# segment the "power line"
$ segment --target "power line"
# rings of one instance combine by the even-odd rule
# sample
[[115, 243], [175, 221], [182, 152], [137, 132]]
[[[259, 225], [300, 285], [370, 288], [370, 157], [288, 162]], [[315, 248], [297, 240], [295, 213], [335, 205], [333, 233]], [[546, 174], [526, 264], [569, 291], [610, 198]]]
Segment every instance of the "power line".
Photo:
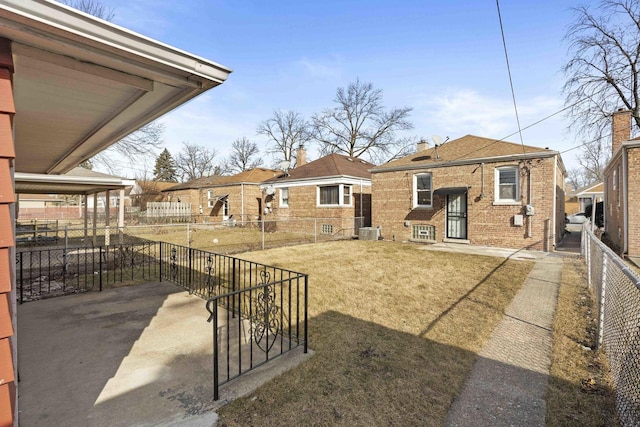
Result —
[[515, 112], [519, 135], [523, 151], [523, 154], [525, 154], [525, 150], [524, 145], [520, 123], [515, 94], [511, 72], [505, 37], [503, 25], [500, 11], [499, 0], [496, 0], [496, 4], [497, 8], [500, 26], [501, 33], [505, 56], [510, 86], [514, 108]]

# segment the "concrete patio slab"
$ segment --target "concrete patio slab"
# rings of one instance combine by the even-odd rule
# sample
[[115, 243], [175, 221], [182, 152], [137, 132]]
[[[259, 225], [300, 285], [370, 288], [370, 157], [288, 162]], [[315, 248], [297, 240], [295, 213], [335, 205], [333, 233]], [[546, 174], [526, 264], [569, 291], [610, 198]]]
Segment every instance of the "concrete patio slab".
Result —
[[[221, 387], [221, 400], [213, 402], [213, 376], [212, 372], [213, 330], [203, 300], [169, 283], [149, 283], [140, 285], [31, 302], [18, 306], [19, 349], [19, 404], [21, 425], [38, 426], [62, 425], [67, 426], [213, 426], [217, 419], [215, 410], [224, 404], [247, 393], [308, 357], [301, 348], [274, 359], [256, 370]], [[229, 341], [250, 342], [244, 330], [238, 340], [237, 332]], [[281, 340], [277, 345], [287, 345], [286, 340]], [[254, 357], [260, 357], [259, 352], [255, 350]]]

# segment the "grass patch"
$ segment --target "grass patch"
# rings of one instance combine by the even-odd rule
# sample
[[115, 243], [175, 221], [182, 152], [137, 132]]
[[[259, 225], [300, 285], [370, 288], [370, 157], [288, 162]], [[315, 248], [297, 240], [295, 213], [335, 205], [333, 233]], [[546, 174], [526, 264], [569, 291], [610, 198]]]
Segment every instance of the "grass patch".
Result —
[[552, 361], [547, 399], [547, 425], [604, 426], [619, 426], [615, 410], [615, 399], [608, 373], [606, 357], [602, 350], [595, 350], [597, 339], [596, 307], [590, 292], [586, 286], [584, 265], [579, 259], [565, 259], [554, 326]]
[[317, 353], [310, 360], [265, 385], [249, 396], [235, 401], [220, 410], [220, 425], [409, 425], [442, 425], [451, 404], [462, 386], [479, 352], [532, 267], [533, 262], [507, 260], [491, 257], [418, 250], [416, 245], [386, 242], [342, 241], [242, 254], [243, 258], [309, 273], [309, 345]]

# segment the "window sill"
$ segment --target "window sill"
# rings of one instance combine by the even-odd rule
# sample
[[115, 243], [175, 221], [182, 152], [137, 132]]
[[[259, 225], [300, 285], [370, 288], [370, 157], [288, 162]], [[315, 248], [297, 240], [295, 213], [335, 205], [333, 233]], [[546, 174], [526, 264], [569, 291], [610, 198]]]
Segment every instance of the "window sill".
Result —
[[409, 242], [417, 243], [421, 243], [434, 244], [438, 242], [436, 240], [426, 239], [422, 239], [408, 238]]
[[522, 203], [518, 201], [495, 201], [491, 204], [494, 206], [522, 206]]
[[433, 205], [425, 206], [427, 205], [421, 205], [419, 206], [415, 206], [414, 205], [413, 210], [428, 210], [433, 209]]
[[352, 205], [316, 205], [317, 208], [347, 208], [352, 207]]

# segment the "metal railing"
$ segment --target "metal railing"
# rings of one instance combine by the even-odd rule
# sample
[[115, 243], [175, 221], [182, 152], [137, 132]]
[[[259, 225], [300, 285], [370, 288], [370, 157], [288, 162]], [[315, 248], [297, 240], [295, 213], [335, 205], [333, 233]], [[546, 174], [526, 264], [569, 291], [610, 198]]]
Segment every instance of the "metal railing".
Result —
[[187, 289], [191, 293], [207, 299], [206, 307], [210, 315], [208, 321], [213, 323], [213, 339], [214, 399], [218, 400], [220, 386], [263, 364], [300, 346], [307, 352], [307, 301], [308, 275], [237, 258], [163, 242], [160, 246], [161, 279], [170, 281]]
[[159, 246], [155, 241], [134, 244], [75, 248], [46, 248], [21, 251], [16, 254], [16, 266], [18, 297], [19, 303], [51, 297], [95, 290], [102, 291], [105, 286], [111, 286], [117, 283], [140, 283], [158, 279], [159, 265], [157, 253]]
[[587, 267], [587, 282], [596, 300], [598, 312], [598, 345], [603, 347], [608, 360], [616, 397], [616, 404], [622, 425], [635, 426], [640, 424], [640, 384], [637, 380], [640, 376], [640, 277], [616, 254], [593, 234], [588, 226], [584, 226], [582, 233], [582, 251]]
[[214, 399], [219, 399], [219, 386], [300, 346], [307, 352], [307, 301], [308, 275], [220, 254], [168, 243], [150, 242], [79, 248], [48, 248], [24, 250], [17, 253], [17, 284], [20, 303], [45, 298], [95, 290], [100, 291], [109, 286], [167, 280], [206, 300], [206, 308], [209, 313], [208, 321], [213, 323], [213, 355]]

